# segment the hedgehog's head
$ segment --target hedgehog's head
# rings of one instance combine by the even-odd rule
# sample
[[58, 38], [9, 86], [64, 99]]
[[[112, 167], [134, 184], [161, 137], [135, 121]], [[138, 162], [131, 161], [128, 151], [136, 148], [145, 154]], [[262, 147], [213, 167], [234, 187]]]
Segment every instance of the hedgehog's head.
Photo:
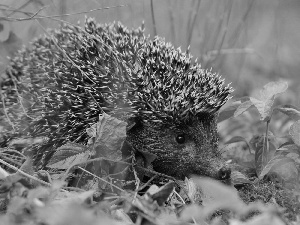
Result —
[[138, 112], [138, 117], [141, 121], [128, 134], [128, 139], [137, 150], [141, 150], [155, 154], [157, 157], [153, 164], [154, 169], [159, 172], [179, 178], [183, 178], [191, 174], [197, 174], [204, 175], [220, 179], [228, 179], [230, 176], [230, 171], [226, 166], [218, 150], [218, 139], [216, 118], [218, 110], [227, 101], [232, 90], [229, 86], [224, 86], [224, 82], [218, 75], [207, 70], [203, 70], [199, 64], [191, 65], [191, 56], [174, 48], [160, 39], [156, 39], [149, 44], [143, 54], [141, 64], [141, 68], [142, 79], [139, 85], [140, 89], [135, 95], [136, 101], [132, 103], [137, 106]]
[[222, 158], [218, 149], [218, 139], [215, 116], [201, 115], [204, 117], [196, 117], [185, 123], [176, 125], [171, 123], [166, 123], [162, 124], [149, 122], [142, 122], [138, 124], [128, 132], [128, 140], [136, 150], [144, 152], [149, 152], [157, 156], [153, 163], [153, 169], [158, 172], [162, 173], [181, 179], [190, 175], [195, 174], [207, 176], [222, 180], [229, 179], [230, 177], [230, 170], [226, 167], [225, 162]]

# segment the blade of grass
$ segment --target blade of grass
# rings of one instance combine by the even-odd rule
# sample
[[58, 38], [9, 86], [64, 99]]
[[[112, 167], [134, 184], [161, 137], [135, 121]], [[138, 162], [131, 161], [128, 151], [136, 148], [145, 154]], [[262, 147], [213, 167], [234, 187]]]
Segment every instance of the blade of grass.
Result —
[[238, 21], [240, 21], [236, 26], [231, 33], [231, 35], [228, 41], [229, 46], [233, 46], [235, 45], [237, 41], [240, 36], [242, 29], [246, 28], [244, 27], [245, 23], [249, 15], [251, 10], [253, 7], [255, 0], [251, 0], [249, 1], [248, 2], [248, 6], [241, 20]]
[[189, 45], [190, 46], [193, 33], [196, 22], [196, 19], [198, 15], [200, 9], [201, 1], [202, 0], [198, 0], [197, 3], [196, 10], [193, 10], [192, 16], [191, 16], [192, 18], [191, 27], [188, 26], [189, 28], [187, 42], [187, 49], [189, 49]]
[[152, 18], [153, 28], [154, 36], [158, 35], [157, 34], [156, 25], [154, 11], [154, 7], [153, 0], [150, 0], [151, 6], [151, 12]]
[[223, 27], [224, 28], [220, 29], [220, 32], [221, 33], [222, 30], [222, 34], [220, 34], [220, 35], [221, 39], [221, 41], [219, 45], [220, 46], [213, 49], [218, 49], [218, 52], [220, 52], [220, 51], [223, 46], [225, 40], [225, 36], [226, 37], [229, 25], [230, 18], [232, 11], [233, 5], [233, 1], [231, 0], [229, 0], [227, 7], [225, 5], [225, 7], [224, 11], [227, 12], [227, 16], [226, 21], [223, 22], [226, 23]]

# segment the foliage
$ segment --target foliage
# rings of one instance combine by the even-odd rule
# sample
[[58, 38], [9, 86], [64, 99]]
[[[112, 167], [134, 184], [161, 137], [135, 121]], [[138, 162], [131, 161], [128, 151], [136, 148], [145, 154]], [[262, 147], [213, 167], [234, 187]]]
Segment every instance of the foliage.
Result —
[[[120, 195], [116, 196], [113, 201], [106, 198], [99, 202], [95, 202], [93, 197], [94, 191], [67, 191], [62, 181], [53, 181], [50, 187], [43, 187], [41, 186], [31, 189], [26, 186], [23, 177], [16, 175], [10, 175], [6, 179], [2, 180], [0, 188], [2, 196], [7, 198], [1, 200], [8, 202], [7, 213], [1, 216], [0, 224], [49, 224], [53, 225], [60, 224], [167, 224], [190, 224], [190, 220], [198, 224], [208, 224], [205, 219], [218, 210], [223, 209], [231, 210], [232, 214], [229, 223], [232, 224], [245, 224], [239, 220], [244, 216], [254, 211], [261, 211], [260, 215], [249, 220], [246, 224], [254, 224], [269, 221], [265, 224], [284, 224], [279, 215], [279, 210], [274, 206], [267, 206], [260, 203], [254, 203], [247, 205], [239, 198], [237, 193], [233, 188], [210, 179], [196, 177], [188, 182], [200, 187], [205, 197], [202, 206], [196, 204], [186, 205], [183, 199], [179, 198], [174, 188], [174, 183], [168, 183], [160, 188], [153, 184], [144, 195], [140, 195], [135, 192], [123, 191]], [[211, 224], [221, 224], [221, 219], [216, 217], [208, 223]]]
[[[242, 141], [246, 143], [254, 162], [254, 167], [259, 180], [263, 179], [266, 176], [271, 177], [273, 176], [285, 186], [295, 190], [299, 190], [299, 156], [300, 152], [299, 137], [299, 126], [300, 112], [296, 107], [289, 105], [285, 105], [273, 106], [276, 96], [284, 92], [287, 88], [287, 83], [279, 81], [280, 82], [271, 82], [264, 86], [263, 90], [260, 91], [258, 98], [251, 97], [236, 100], [236, 102], [220, 113], [220, 122], [231, 117], [237, 117], [253, 106], [257, 109], [261, 117], [260, 120], [266, 123], [265, 133], [261, 135], [255, 135], [250, 139], [249, 144], [242, 136], [236, 136], [227, 141], [226, 144], [230, 144]], [[277, 138], [269, 129], [269, 127], [273, 114], [278, 111], [284, 113], [294, 122], [290, 127], [289, 132], [291, 140], [280, 145], [279, 146]]]
[[[121, 148], [129, 148], [124, 141], [126, 136], [126, 123], [104, 114], [99, 117], [99, 121], [86, 131], [90, 137], [88, 145], [69, 143], [57, 149], [56, 153], [48, 164], [49, 171], [33, 171], [30, 155], [30, 144], [36, 142], [23, 139], [14, 142], [14, 144], [27, 146], [24, 155], [18, 155], [26, 159], [21, 166], [13, 165], [6, 154], [0, 159], [2, 164], [16, 172], [8, 174], [5, 169], [1, 170], [0, 195], [0, 206], [3, 212], [0, 220], [0, 224], [144, 224], [221, 224], [225, 222], [229, 224], [272, 224], [299, 223], [296, 210], [300, 211], [299, 194], [299, 109], [289, 105], [274, 106], [275, 98], [287, 88], [287, 84], [283, 82], [272, 82], [264, 86], [259, 99], [249, 98], [238, 99], [221, 111], [219, 120], [224, 121], [240, 116], [254, 107], [258, 109], [262, 120], [266, 125], [264, 135], [254, 135], [249, 142], [241, 136], [236, 136], [227, 141], [226, 145], [233, 145], [238, 142], [246, 143], [253, 162], [246, 164], [255, 170], [256, 175], [252, 176], [242, 170], [235, 170], [232, 174], [232, 183], [240, 190], [238, 191], [233, 187], [208, 178], [194, 177], [183, 182], [152, 171], [150, 167], [146, 168], [140, 165], [133, 155], [126, 160], [122, 158]], [[295, 121], [289, 129], [290, 141], [279, 145], [277, 139], [269, 129], [270, 122], [276, 112], [282, 112]], [[154, 158], [148, 155], [148, 166]], [[10, 149], [2, 149], [3, 154]], [[241, 164], [239, 168], [245, 168], [245, 164]], [[161, 184], [161, 188], [152, 184]], [[11, 157], [17, 157], [15, 152]]]

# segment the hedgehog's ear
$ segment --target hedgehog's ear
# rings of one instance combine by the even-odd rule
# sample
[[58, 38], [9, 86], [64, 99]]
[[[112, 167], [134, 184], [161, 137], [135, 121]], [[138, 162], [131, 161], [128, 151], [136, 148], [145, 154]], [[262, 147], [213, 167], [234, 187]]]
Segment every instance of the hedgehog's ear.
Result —
[[128, 124], [126, 128], [126, 132], [128, 132], [128, 131], [137, 127], [143, 126], [142, 125], [142, 124], [141, 120], [136, 117], [130, 117], [127, 121]]

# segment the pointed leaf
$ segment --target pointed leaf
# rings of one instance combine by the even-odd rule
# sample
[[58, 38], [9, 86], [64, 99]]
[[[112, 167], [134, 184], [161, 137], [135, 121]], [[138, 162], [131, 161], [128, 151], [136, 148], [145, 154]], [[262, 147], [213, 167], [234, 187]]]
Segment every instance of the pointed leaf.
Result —
[[246, 101], [239, 105], [235, 112], [234, 113], [234, 117], [236, 117], [242, 114], [252, 106], [254, 104], [249, 100], [247, 101]]
[[167, 201], [167, 200], [173, 191], [175, 187], [175, 184], [172, 182], [170, 182], [161, 187], [154, 193], [150, 196], [154, 199], [152, 200], [156, 200], [159, 206], [162, 206], [165, 201]]
[[73, 165], [85, 162], [89, 158], [91, 153], [88, 150], [87, 146], [82, 145], [77, 143], [68, 143], [58, 148], [48, 164], [47, 167], [58, 169], [67, 169]]
[[289, 158], [288, 158], [280, 155], [276, 155], [278, 156], [273, 157], [262, 170], [260, 174], [259, 175], [259, 179], [261, 179], [272, 170], [273, 167], [280, 166], [280, 165], [288, 163], [293, 162], [293, 160]]
[[58, 148], [50, 160], [47, 166], [49, 166], [60, 161], [63, 161], [70, 157], [84, 152], [88, 150], [87, 146], [81, 144], [68, 142], [70, 143], [68, 143]]
[[280, 155], [276, 155], [275, 157], [271, 159], [262, 171], [260, 175], [259, 174], [259, 179], [261, 179], [266, 175], [268, 174], [273, 175], [275, 174], [277, 179], [278, 177], [285, 187], [290, 188], [294, 188], [298, 186], [298, 170], [294, 160], [292, 158]]
[[[20, 168], [20, 170], [21, 170], [26, 173], [30, 175], [34, 175], [34, 171], [35, 173], [33, 166], [33, 160], [31, 155], [27, 155], [29, 156], [26, 156], [26, 160], [25, 161]], [[18, 171], [17, 173], [19, 173]]]
[[[270, 137], [267, 141], [264, 135], [261, 136], [255, 137], [250, 142], [251, 146], [254, 147], [255, 151], [255, 165], [257, 174], [259, 175], [268, 162], [273, 156], [276, 150], [276, 147], [273, 142], [270, 141]], [[267, 146], [269, 147], [267, 150]], [[268, 140], [268, 144], [267, 142]]]
[[144, 157], [145, 168], [148, 168], [151, 164], [157, 157], [158, 156], [154, 154], [149, 152], [138, 150], [139, 153], [142, 154], [143, 158]]
[[279, 154], [286, 153], [295, 153], [299, 155], [300, 155], [300, 147], [298, 145], [294, 144], [289, 144], [281, 146], [279, 149], [277, 149], [276, 153], [281, 153]]
[[250, 99], [251, 101], [258, 110], [261, 116], [261, 120], [265, 120], [264, 121], [269, 119], [271, 114], [271, 108], [273, 104], [274, 99], [275, 98], [264, 101], [262, 101], [252, 97], [250, 97]]
[[251, 101], [250, 102], [249, 97], [244, 97], [240, 98], [234, 100], [236, 101], [230, 103], [230, 105], [223, 109], [222, 108], [218, 116], [218, 123], [219, 123], [225, 120], [229, 119], [233, 117], [236, 117], [240, 115], [253, 105]]
[[287, 82], [283, 81], [278, 81], [274, 82], [270, 82], [264, 86], [262, 90], [260, 92], [260, 100], [265, 101], [274, 97], [275, 95], [283, 93], [287, 90], [288, 86]]
[[300, 120], [300, 111], [297, 107], [290, 105], [281, 105], [276, 107], [275, 106], [274, 110], [277, 110], [285, 114], [290, 118], [296, 121]]
[[247, 144], [247, 142], [244, 137], [239, 136], [235, 136], [231, 138], [231, 139], [224, 143], [224, 144], [228, 144], [240, 142], [246, 142]]
[[199, 197], [199, 192], [198, 188], [199, 189], [192, 178], [190, 178], [190, 179], [186, 177], [184, 183], [184, 188], [183, 192], [186, 193], [189, 198], [190, 199], [196, 202], [197, 202], [197, 198]]
[[96, 157], [104, 157], [115, 160], [120, 160], [122, 157], [121, 149], [123, 145], [124, 141], [126, 137], [126, 129], [127, 123], [109, 115], [105, 113], [99, 116], [99, 122], [92, 126], [93, 131], [87, 131], [95, 136], [95, 140], [94, 144], [96, 153]]
[[233, 117], [234, 114], [237, 109], [241, 103], [239, 102], [233, 102], [233, 103], [224, 109], [220, 111], [219, 115], [218, 116], [218, 123], [219, 123], [228, 119], [232, 117]]
[[266, 121], [270, 119], [272, 112], [272, 106], [274, 102], [276, 95], [285, 92], [288, 87], [288, 86], [287, 82], [277, 81], [279, 82], [271, 82], [265, 85], [261, 91], [260, 92], [258, 99], [251, 97], [250, 98], [251, 101], [255, 106], [258, 110], [261, 116], [261, 120], [262, 120]]
[[46, 166], [54, 169], [67, 169], [74, 165], [75, 165], [86, 162], [88, 159], [90, 155], [90, 153], [89, 151], [85, 151], [85, 152], [74, 155], [59, 161], [50, 165], [49, 164]]

